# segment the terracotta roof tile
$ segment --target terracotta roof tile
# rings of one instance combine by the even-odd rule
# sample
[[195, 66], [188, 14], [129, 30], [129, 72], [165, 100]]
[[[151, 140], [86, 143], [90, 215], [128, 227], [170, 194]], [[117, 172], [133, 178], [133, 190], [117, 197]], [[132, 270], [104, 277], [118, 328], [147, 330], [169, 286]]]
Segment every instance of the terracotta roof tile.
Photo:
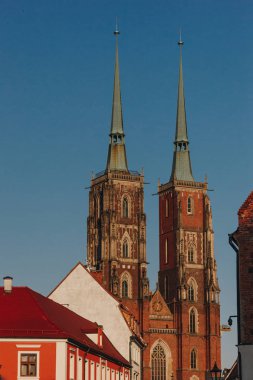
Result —
[[98, 329], [98, 325], [80, 316], [63, 306], [49, 299], [27, 287], [13, 287], [11, 293], [5, 293], [3, 287], [0, 287], [0, 337], [41, 338], [62, 338], [74, 340], [80, 344], [87, 346], [94, 350], [99, 354], [109, 356], [113, 359], [129, 366], [129, 364], [121, 355], [112, 344], [103, 332], [103, 346], [102, 348], [95, 344], [92, 340], [88, 338], [86, 334], [97, 333]]

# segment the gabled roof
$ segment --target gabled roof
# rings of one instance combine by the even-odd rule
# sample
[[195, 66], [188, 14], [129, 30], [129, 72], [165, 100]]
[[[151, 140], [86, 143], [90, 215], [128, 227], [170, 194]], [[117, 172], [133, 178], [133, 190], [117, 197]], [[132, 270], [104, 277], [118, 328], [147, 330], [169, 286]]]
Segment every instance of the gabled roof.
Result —
[[97, 271], [89, 270], [88, 267], [79, 261], [68, 273], [60, 282], [50, 293], [48, 296], [49, 297], [53, 294], [70, 275], [79, 267], [83, 268], [84, 271], [90, 275], [93, 280], [113, 299], [117, 302], [119, 310], [126, 324], [131, 332], [137, 339], [142, 344], [144, 344], [139, 329], [139, 325], [134, 316], [130, 311], [119, 299], [103, 286], [101, 279], [101, 271]]
[[173, 318], [171, 311], [168, 306], [159, 290], [160, 289], [157, 289], [152, 296], [150, 303], [150, 318], [152, 319], [156, 319], [165, 318], [169, 320], [172, 320]]
[[61, 338], [75, 341], [78, 345], [87, 347], [91, 350], [102, 356], [108, 357], [113, 361], [119, 362], [127, 366], [131, 366], [128, 363], [115, 348], [103, 332], [103, 347], [100, 347], [91, 340], [86, 334], [98, 333], [98, 325], [80, 316], [63, 306], [49, 299], [27, 287], [13, 287], [11, 293], [6, 293], [2, 287], [0, 287], [0, 337], [12, 338], [55, 339]]
[[96, 281], [103, 290], [119, 304], [119, 301], [116, 296], [115, 296], [109, 291], [106, 288], [102, 283], [102, 276], [101, 271], [93, 270], [89, 270], [88, 267], [81, 262], [79, 261], [67, 274], [60, 282], [60, 283], [56, 285], [54, 289], [48, 294], [48, 297], [50, 297], [60, 286], [70, 275], [73, 271], [74, 272], [77, 267], [81, 267]]
[[238, 212], [239, 218], [242, 222], [245, 218], [246, 220], [250, 219], [253, 220], [253, 192], [251, 192], [240, 208]]

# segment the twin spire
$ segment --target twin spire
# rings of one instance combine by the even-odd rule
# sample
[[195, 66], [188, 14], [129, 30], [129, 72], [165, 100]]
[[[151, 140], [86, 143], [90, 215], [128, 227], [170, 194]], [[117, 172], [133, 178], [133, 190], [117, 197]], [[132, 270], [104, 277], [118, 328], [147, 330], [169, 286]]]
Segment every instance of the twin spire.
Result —
[[[179, 75], [178, 90], [177, 112], [176, 129], [174, 145], [174, 152], [171, 176], [170, 181], [177, 180], [194, 181], [192, 173], [187, 128], [185, 105], [182, 61], [182, 51], [183, 43], [180, 35], [180, 40], [178, 43], [180, 50]], [[113, 99], [110, 137], [106, 170], [109, 171], [128, 171], [125, 143], [124, 137], [122, 109], [120, 85], [119, 70], [118, 45], [118, 40], [119, 32], [117, 26], [114, 33], [116, 40], [115, 70], [114, 75], [114, 84]]]
[[190, 156], [188, 136], [187, 133], [187, 127], [186, 116], [185, 103], [184, 90], [183, 77], [182, 56], [182, 52], [183, 42], [180, 35], [180, 39], [178, 43], [180, 50], [179, 74], [178, 91], [177, 111], [176, 128], [175, 138], [174, 145], [174, 154], [173, 158], [172, 171], [170, 181], [177, 180], [194, 181], [192, 173]]
[[115, 62], [114, 85], [113, 98], [112, 113], [110, 137], [107, 162], [107, 171], [119, 170], [124, 171], [128, 171], [126, 152], [124, 137], [125, 137], [123, 129], [123, 121], [122, 110], [121, 95], [120, 86], [119, 69], [118, 46], [118, 41], [119, 31], [116, 25], [116, 29], [114, 33], [116, 40], [116, 51]]

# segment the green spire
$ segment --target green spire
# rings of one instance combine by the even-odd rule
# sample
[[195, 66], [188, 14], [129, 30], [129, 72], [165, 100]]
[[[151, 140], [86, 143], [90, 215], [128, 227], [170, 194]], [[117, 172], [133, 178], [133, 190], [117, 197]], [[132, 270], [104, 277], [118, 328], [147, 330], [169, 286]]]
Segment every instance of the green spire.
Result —
[[107, 170], [117, 170], [128, 171], [126, 153], [124, 138], [123, 123], [122, 111], [121, 96], [120, 87], [119, 70], [118, 47], [118, 38], [119, 32], [116, 24], [116, 29], [114, 33], [116, 40], [116, 53], [115, 62], [114, 85], [113, 97], [112, 114], [111, 125], [110, 140], [108, 152], [107, 165]]
[[187, 127], [185, 106], [184, 89], [183, 78], [182, 55], [182, 51], [183, 43], [180, 35], [180, 40], [178, 43], [180, 50], [179, 76], [178, 89], [177, 113], [176, 128], [175, 138], [174, 145], [174, 153], [172, 169], [171, 178], [170, 180], [176, 179], [177, 180], [194, 181], [192, 174], [191, 163], [190, 157], [189, 144], [187, 132]]

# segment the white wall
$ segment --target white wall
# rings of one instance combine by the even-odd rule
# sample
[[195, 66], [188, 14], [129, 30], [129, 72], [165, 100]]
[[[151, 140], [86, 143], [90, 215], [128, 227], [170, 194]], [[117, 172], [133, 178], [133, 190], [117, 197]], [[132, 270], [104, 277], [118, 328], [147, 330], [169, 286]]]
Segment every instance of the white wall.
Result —
[[90, 274], [80, 263], [74, 269], [50, 295], [49, 298], [61, 304], [68, 304], [70, 309], [87, 319], [102, 325], [105, 333], [116, 348], [128, 361], [129, 359], [129, 345], [131, 332], [124, 319], [119, 308], [118, 303]]
[[66, 342], [57, 342], [56, 345], [56, 380], [65, 380], [67, 377], [67, 346]]

